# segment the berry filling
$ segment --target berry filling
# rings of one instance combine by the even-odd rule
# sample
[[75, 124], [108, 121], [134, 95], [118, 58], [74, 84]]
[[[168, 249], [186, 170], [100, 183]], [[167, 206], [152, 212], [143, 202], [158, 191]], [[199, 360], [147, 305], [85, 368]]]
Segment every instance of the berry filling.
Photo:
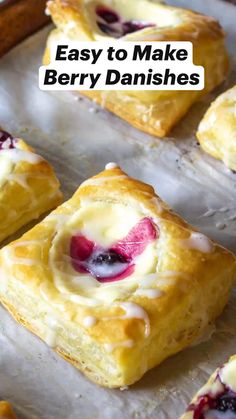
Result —
[[115, 38], [119, 38], [128, 34], [150, 27], [156, 26], [155, 24], [139, 21], [132, 20], [128, 21], [124, 21], [115, 11], [104, 6], [99, 6], [96, 8], [96, 12], [98, 19], [97, 24], [101, 31]]
[[97, 16], [102, 19], [102, 20], [108, 24], [116, 23], [120, 21], [120, 18], [118, 14], [112, 10], [102, 6], [98, 7], [97, 6], [96, 12]]
[[80, 234], [72, 237], [70, 245], [70, 254], [72, 259], [72, 263], [75, 270], [81, 273], [89, 273], [100, 282], [109, 282], [121, 280], [129, 276], [134, 272], [135, 266], [135, 258], [143, 253], [149, 243], [153, 242], [157, 237], [157, 231], [150, 219], [146, 217], [140, 221], [137, 225], [133, 227], [126, 237], [116, 243], [111, 248], [106, 249], [89, 240], [84, 236]]
[[[223, 391], [215, 395], [210, 394], [202, 396], [198, 398], [197, 404], [191, 404], [187, 410], [193, 412], [193, 419], [236, 419], [236, 393], [235, 393], [228, 389], [225, 385], [221, 383], [223, 387]], [[219, 375], [216, 380], [220, 380]]]
[[0, 130], [0, 151], [6, 149], [11, 149], [15, 148], [16, 141], [17, 140], [10, 135], [10, 134], [5, 131]]
[[217, 399], [215, 409], [220, 412], [231, 412], [235, 414], [231, 416], [234, 417], [236, 418], [236, 394], [230, 393], [226, 394], [225, 394]]

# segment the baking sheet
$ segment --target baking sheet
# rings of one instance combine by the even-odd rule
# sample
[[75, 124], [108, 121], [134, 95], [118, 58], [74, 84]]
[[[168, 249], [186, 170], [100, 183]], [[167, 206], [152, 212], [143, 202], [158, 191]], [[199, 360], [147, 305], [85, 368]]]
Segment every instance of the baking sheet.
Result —
[[[168, 141], [161, 141], [138, 131], [88, 101], [68, 92], [41, 92], [38, 88], [37, 72], [40, 64], [48, 28], [35, 35], [16, 48], [0, 61], [0, 123], [8, 130], [26, 139], [53, 164], [61, 181], [66, 198], [70, 197], [81, 182], [102, 169], [107, 162], [116, 161], [131, 175], [151, 183], [170, 206], [201, 230], [236, 252], [236, 175], [200, 150], [194, 137], [198, 123], [213, 98], [222, 91], [236, 83], [236, 7], [217, 0], [180, 0], [168, 2], [207, 13], [218, 18], [228, 34], [227, 45], [232, 57], [232, 71], [226, 83], [193, 107], [188, 114], [174, 130]], [[62, 419], [177, 419], [194, 393], [205, 381], [210, 373], [229, 356], [236, 352], [236, 289], [224, 313], [218, 321], [215, 332], [210, 339], [171, 358], [145, 375], [141, 381], [127, 390], [107, 390], [90, 383], [80, 372], [60, 358], [46, 345], [14, 322], [4, 309], [0, 306], [0, 397], [11, 400], [21, 418]]]

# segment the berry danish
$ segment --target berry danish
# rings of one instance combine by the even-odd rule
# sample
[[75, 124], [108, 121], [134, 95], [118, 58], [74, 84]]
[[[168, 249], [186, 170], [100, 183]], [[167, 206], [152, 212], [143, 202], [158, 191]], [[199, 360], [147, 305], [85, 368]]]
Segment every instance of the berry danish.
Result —
[[228, 362], [217, 370], [210, 378], [208, 382], [197, 394], [188, 408], [187, 412], [183, 415], [181, 419], [236, 419], [236, 356], [233, 356]]
[[17, 231], [20, 227], [37, 218], [42, 214], [57, 206], [61, 201], [62, 196], [59, 190], [59, 183], [51, 166], [40, 156], [35, 153], [22, 139], [15, 138], [5, 131], [0, 130], [0, 226], [0, 242]]
[[212, 156], [223, 161], [229, 168], [235, 171], [236, 169], [236, 85], [234, 87], [220, 95], [211, 105], [200, 124], [197, 134], [198, 139], [203, 149]]
[[179, 217], [170, 211], [155, 193], [152, 187], [129, 177], [115, 164], [108, 164], [105, 171], [84, 182], [70, 200], [59, 207], [23, 237], [2, 249], [0, 253], [0, 299], [17, 320], [43, 339], [59, 353], [99, 384], [110, 387], [129, 385], [140, 379], [145, 372], [170, 356], [191, 344], [223, 310], [236, 274], [236, 261], [232, 254], [193, 229]]
[[224, 44], [224, 33], [218, 22], [212, 18], [191, 11], [154, 2], [150, 0], [105, 0], [101, 1], [87, 0], [49, 0], [47, 9], [57, 27], [49, 37], [44, 58], [44, 65], [50, 64], [50, 47], [53, 42], [60, 42], [64, 44], [67, 40], [74, 41], [104, 41], [110, 39], [116, 41], [120, 39], [127, 41], [189, 41], [193, 42], [194, 58], [194, 64], [203, 66], [205, 70], [205, 89], [201, 91], [160, 91], [156, 90], [120, 91], [83, 91], [82, 93], [97, 102], [110, 111], [122, 118], [135, 127], [145, 132], [161, 137], [166, 136], [170, 130], [186, 113], [191, 106], [195, 102], [204, 94], [211, 90], [225, 79], [228, 68], [228, 59]]

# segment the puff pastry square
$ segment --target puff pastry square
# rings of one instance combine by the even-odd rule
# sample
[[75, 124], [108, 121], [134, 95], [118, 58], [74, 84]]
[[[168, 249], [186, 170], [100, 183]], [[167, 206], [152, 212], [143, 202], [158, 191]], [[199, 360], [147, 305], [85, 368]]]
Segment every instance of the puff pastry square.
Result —
[[0, 419], [17, 419], [17, 418], [13, 411], [9, 402], [4, 401], [0, 401]]
[[203, 386], [193, 399], [186, 412], [180, 419], [236, 419], [236, 356], [232, 356], [228, 362], [216, 370], [209, 380], [206, 385]]
[[140, 379], [145, 372], [173, 354], [190, 345], [223, 310], [236, 274], [236, 259], [231, 253], [194, 230], [178, 216], [171, 212], [155, 193], [152, 187], [129, 177], [115, 164], [108, 164], [106, 170], [83, 183], [71, 199], [59, 207], [39, 224], [21, 238], [2, 249], [0, 253], [0, 300], [16, 319], [49, 344], [61, 355], [83, 371], [90, 378], [103, 386], [118, 387], [131, 384]]
[[37, 218], [42, 214], [54, 208], [61, 203], [62, 195], [59, 189], [59, 183], [51, 166], [21, 139], [14, 138], [8, 133], [0, 129], [0, 242], [15, 232], [24, 225]]
[[233, 170], [236, 170], [236, 85], [234, 87], [220, 95], [212, 104], [206, 113], [198, 128], [197, 137], [203, 149], [212, 156], [223, 161], [226, 166]]
[[92, 41], [112, 39], [120, 39], [130, 41], [192, 41], [194, 50], [194, 63], [205, 67], [205, 89], [201, 91], [96, 91], [90, 90], [82, 93], [125, 120], [136, 128], [156, 136], [163, 137], [167, 135], [172, 127], [184, 116], [190, 107], [199, 97], [208, 92], [224, 80], [228, 69], [228, 59], [224, 44], [224, 33], [218, 22], [212, 18], [184, 9], [173, 7], [148, 0], [105, 0], [101, 1], [89, 0], [49, 0], [47, 9], [57, 27], [49, 37], [44, 58], [45, 65], [50, 63], [50, 46], [52, 42], [81, 41]]

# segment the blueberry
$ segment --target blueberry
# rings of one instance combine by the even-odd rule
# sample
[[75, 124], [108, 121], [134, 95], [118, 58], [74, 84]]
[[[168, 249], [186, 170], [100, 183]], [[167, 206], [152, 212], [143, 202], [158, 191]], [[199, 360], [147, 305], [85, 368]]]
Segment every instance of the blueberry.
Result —
[[119, 22], [120, 19], [117, 13], [112, 10], [109, 9], [105, 7], [98, 7], [96, 10], [96, 14], [106, 22], [106, 23], [111, 24]]
[[135, 22], [129, 21], [130, 22], [125, 22], [123, 25], [123, 31], [125, 35], [128, 34], [138, 31], [140, 29], [142, 29], [142, 25], [140, 24]]
[[114, 251], [111, 250], [106, 252], [97, 254], [94, 258], [93, 256], [91, 263], [96, 265], [100, 265], [105, 264], [110, 266], [115, 264], [118, 263], [127, 263], [127, 262], [122, 255], [119, 254]]
[[[228, 394], [222, 396], [216, 400], [216, 405], [215, 409], [221, 412], [226, 412], [230, 411], [235, 413], [236, 414], [236, 395]], [[234, 416], [236, 417], [236, 415]]]
[[125, 35], [136, 32], [137, 31], [150, 27], [155, 26], [152, 24], [135, 21], [128, 21], [123, 23], [123, 35]]
[[[107, 24], [101, 23], [102, 22], [97, 22], [98, 27], [99, 27], [102, 32], [107, 34], [107, 35], [116, 37], [118, 36], [116, 32], [112, 27]], [[120, 33], [119, 36], [121, 36]]]
[[96, 249], [88, 260], [84, 263], [85, 270], [88, 272], [100, 282], [109, 282], [115, 280], [119, 280], [124, 278], [130, 275], [133, 271], [133, 266], [125, 257], [111, 249], [110, 250], [100, 249]]

